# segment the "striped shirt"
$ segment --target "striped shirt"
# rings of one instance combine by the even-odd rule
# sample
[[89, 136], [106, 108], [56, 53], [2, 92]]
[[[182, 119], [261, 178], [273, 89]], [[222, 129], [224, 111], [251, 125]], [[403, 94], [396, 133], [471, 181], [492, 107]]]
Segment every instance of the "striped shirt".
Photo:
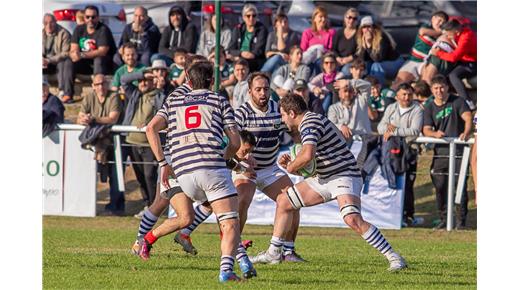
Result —
[[[417, 62], [422, 62], [428, 54], [432, 46], [435, 42], [435, 38], [432, 37], [427, 35], [421, 35], [417, 33], [415, 40], [414, 46], [413, 46], [411, 51], [410, 60]], [[421, 28], [433, 29], [432, 25], [430, 24], [428, 25], [422, 25]]]
[[255, 170], [267, 168], [276, 163], [280, 145], [280, 136], [285, 128], [285, 125], [282, 123], [281, 116], [278, 105], [275, 101], [271, 100], [268, 101], [268, 108], [265, 113], [253, 106], [251, 99], [249, 101], [240, 106], [235, 112], [235, 117], [239, 130], [248, 130], [256, 137], [257, 143], [252, 153], [257, 163]]
[[357, 165], [357, 161], [348, 148], [345, 140], [341, 133], [333, 123], [324, 116], [310, 112], [306, 112], [299, 126], [299, 130], [301, 137], [302, 145], [309, 144], [316, 146], [316, 150], [317, 174], [319, 178], [328, 178], [336, 176], [361, 177], [361, 173]]
[[[164, 103], [167, 103], [169, 99], [176, 97], [183, 96], [187, 94], [192, 91], [192, 88], [186, 83], [178, 87], [172, 92], [171, 92], [165, 100]], [[171, 159], [168, 142], [167, 140], [164, 145], [163, 153], [165, 157], [165, 158], [171, 165]], [[155, 114], [159, 115], [159, 113]], [[163, 115], [160, 115], [161, 116], [163, 117]], [[163, 140], [165, 139], [160, 139]]]
[[168, 125], [167, 140], [169, 152], [172, 158], [172, 167], [176, 176], [179, 177], [185, 174], [201, 169], [217, 169], [226, 168], [226, 164], [223, 158], [224, 150], [221, 145], [223, 141], [224, 133], [224, 129], [236, 126], [233, 111], [227, 99], [208, 90], [195, 90], [185, 95], [170, 95], [165, 102], [157, 114], [167, 120]]

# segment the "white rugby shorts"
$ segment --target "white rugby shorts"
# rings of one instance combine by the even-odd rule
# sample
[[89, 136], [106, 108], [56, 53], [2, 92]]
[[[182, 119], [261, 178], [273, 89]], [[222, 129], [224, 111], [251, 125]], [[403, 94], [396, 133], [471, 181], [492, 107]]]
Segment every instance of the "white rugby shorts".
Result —
[[420, 77], [420, 75], [424, 66], [424, 62], [418, 62], [409, 60], [398, 70], [401, 71], [405, 71], [411, 74], [417, 79], [421, 78]]
[[305, 179], [305, 180], [301, 182], [306, 182], [310, 187], [321, 195], [326, 203], [327, 202], [336, 199], [340, 195], [348, 194], [353, 195], [359, 197], [362, 189], [363, 183], [362, 178], [358, 177], [337, 176], [333, 176], [326, 179], [322, 179], [316, 176]]
[[185, 194], [194, 201], [202, 203], [206, 201], [212, 202], [212, 201], [232, 196], [237, 195], [237, 191], [233, 184], [230, 170], [226, 168], [220, 169], [200, 169], [180, 176], [177, 180]]
[[243, 175], [244, 174], [239, 174], [234, 171], [232, 173], [232, 178], [233, 182], [239, 179], [246, 179], [251, 181], [256, 184], [257, 189], [262, 190], [276, 182], [277, 180], [286, 175], [286, 173], [281, 170], [275, 162], [272, 166], [256, 171], [256, 179], [251, 179]]

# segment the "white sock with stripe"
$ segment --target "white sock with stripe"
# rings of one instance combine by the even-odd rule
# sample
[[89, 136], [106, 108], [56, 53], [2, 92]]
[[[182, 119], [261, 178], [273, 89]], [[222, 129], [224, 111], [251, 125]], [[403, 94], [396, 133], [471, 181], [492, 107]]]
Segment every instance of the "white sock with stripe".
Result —
[[367, 242], [383, 254], [388, 259], [390, 255], [394, 252], [391, 246], [381, 233], [378, 228], [372, 225], [371, 226], [362, 236]]
[[228, 256], [225, 255], [221, 256], [220, 271], [223, 272], [231, 272], [233, 271], [234, 263], [234, 259], [232, 256]]
[[283, 253], [284, 255], [288, 255], [293, 253], [295, 248], [294, 243], [294, 241], [283, 241]]
[[137, 236], [137, 238], [143, 237], [153, 228], [156, 223], [158, 219], [158, 217], [152, 214], [150, 210], [148, 208], [141, 219]]
[[270, 245], [268, 249], [268, 253], [272, 255], [278, 255], [281, 253], [283, 244], [283, 240], [282, 239], [278, 237], [272, 236], [270, 243]]

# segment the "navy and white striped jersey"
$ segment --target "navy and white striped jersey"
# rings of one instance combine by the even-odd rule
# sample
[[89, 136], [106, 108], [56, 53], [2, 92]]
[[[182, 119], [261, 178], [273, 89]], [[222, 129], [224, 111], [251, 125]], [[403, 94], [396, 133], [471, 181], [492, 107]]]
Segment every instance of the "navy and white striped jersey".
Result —
[[317, 174], [319, 178], [328, 178], [335, 175], [338, 176], [361, 177], [361, 173], [358, 167], [357, 162], [354, 156], [347, 147], [347, 143], [339, 130], [332, 122], [322, 115], [311, 112], [306, 112], [299, 126], [299, 130], [301, 137], [302, 145], [309, 144], [316, 146]]
[[185, 95], [170, 95], [156, 115], [167, 119], [168, 126], [167, 139], [168, 147], [172, 160], [172, 165], [175, 175], [178, 177], [190, 172], [200, 169], [215, 169], [226, 168], [225, 160], [223, 158], [224, 150], [221, 145], [223, 141], [224, 133], [224, 129], [236, 126], [233, 111], [227, 99], [215, 93], [208, 90], [195, 90]]
[[282, 122], [278, 105], [274, 100], [269, 100], [268, 105], [268, 109], [265, 113], [253, 106], [251, 99], [249, 101], [241, 105], [235, 112], [235, 117], [239, 130], [248, 130], [256, 137], [257, 143], [252, 153], [257, 162], [256, 170], [269, 167], [276, 163], [280, 145], [280, 135], [286, 127]]
[[[173, 92], [172, 91], [164, 101], [165, 104], [168, 100], [168, 99], [181, 96], [184, 96], [193, 90], [192, 89], [187, 83], [185, 83], [180, 86], [176, 88]], [[164, 142], [164, 147], [163, 152], [166, 160], [171, 164], [171, 159], [168, 141]], [[163, 140], [165, 139], [160, 139]]]

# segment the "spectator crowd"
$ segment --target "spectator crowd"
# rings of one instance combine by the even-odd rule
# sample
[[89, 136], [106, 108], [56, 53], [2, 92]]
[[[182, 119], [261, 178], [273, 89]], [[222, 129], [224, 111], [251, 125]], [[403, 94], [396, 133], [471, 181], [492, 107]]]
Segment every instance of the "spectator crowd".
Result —
[[[476, 111], [476, 99], [471, 98], [465, 83], [477, 75], [477, 39], [466, 18], [451, 16], [442, 11], [432, 13], [430, 23], [420, 26], [408, 58], [399, 54], [397, 44], [383, 26], [370, 16], [361, 17], [356, 8], [345, 8], [343, 26], [337, 30], [330, 27], [327, 10], [318, 5], [312, 14], [311, 26], [301, 33], [291, 30], [288, 16], [282, 13], [273, 16], [272, 28], [258, 20], [258, 10], [254, 4], [245, 4], [242, 10], [240, 24], [231, 28], [222, 20], [219, 24], [214, 14], [207, 17], [200, 32], [182, 7], [175, 5], [168, 11], [168, 25], [161, 32], [148, 15], [146, 7], [135, 8], [132, 22], [127, 24], [117, 45], [109, 27], [100, 21], [98, 8], [91, 4], [77, 14], [78, 25], [71, 33], [58, 24], [53, 14], [44, 14], [42, 36], [42, 74], [57, 78], [59, 95], [51, 95], [46, 77], [43, 82], [43, 99], [44, 121], [63, 122], [63, 104], [74, 102], [74, 82], [78, 74], [91, 75], [93, 92], [83, 98], [77, 123], [91, 126], [120, 124], [144, 127], [152, 118], [170, 93], [186, 82], [186, 69], [197, 57], [217, 62], [215, 37], [216, 27], [220, 26], [219, 66], [221, 83], [218, 90], [236, 109], [249, 100], [248, 76], [260, 70], [271, 76], [270, 90], [271, 98], [277, 101], [291, 94], [302, 96], [311, 111], [327, 116], [337, 127], [346, 139], [352, 141], [354, 135], [380, 134], [385, 141], [394, 136], [411, 138], [421, 135], [435, 138], [458, 137], [467, 141], [472, 129], [472, 111]], [[155, 200], [157, 167], [144, 133], [130, 133], [123, 138], [129, 149], [123, 151], [123, 160], [129, 157], [136, 162], [133, 167], [147, 206]], [[436, 193], [439, 218], [438, 228], [445, 227], [448, 177], [447, 145], [435, 145], [431, 176]], [[413, 185], [417, 163], [417, 151], [408, 161], [403, 218], [406, 225], [415, 224]], [[124, 192], [119, 192], [113, 166], [107, 163], [106, 168], [111, 187], [111, 201], [107, 208], [112, 214], [124, 213]], [[464, 228], [466, 224], [468, 197], [464, 189], [461, 205], [457, 207], [457, 227]], [[102, 165], [113, 156], [96, 155]], [[456, 172], [461, 165], [458, 158]], [[457, 153], [461, 153], [462, 147], [457, 147]]]

